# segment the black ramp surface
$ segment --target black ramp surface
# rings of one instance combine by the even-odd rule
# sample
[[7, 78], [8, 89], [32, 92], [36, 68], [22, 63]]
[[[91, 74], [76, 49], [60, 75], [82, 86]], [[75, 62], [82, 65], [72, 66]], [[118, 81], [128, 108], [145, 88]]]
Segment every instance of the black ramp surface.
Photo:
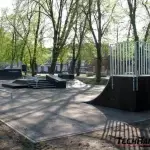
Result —
[[107, 84], [106, 85], [104, 89], [100, 94], [101, 95], [99, 95], [94, 99], [92, 101], [86, 102], [89, 104], [98, 105], [107, 106], [107, 102], [105, 101], [109, 101], [112, 88], [111, 90], [111, 79], [109, 79]]
[[99, 105], [101, 106], [115, 108], [124, 110], [135, 111], [136, 107], [136, 102], [135, 104], [136, 98], [136, 94], [137, 93], [133, 92], [133, 82], [132, 78], [128, 77], [122, 77], [117, 76], [113, 77], [113, 89], [112, 86], [112, 78], [111, 76], [107, 84], [102, 93], [94, 99], [87, 103], [94, 105]]
[[[94, 105], [98, 105], [108, 107], [115, 108], [123, 110], [132, 111], [141, 111], [150, 110], [150, 76], [139, 76], [137, 81], [136, 78], [132, 76], [113, 76], [113, 89], [112, 86], [112, 76], [109, 80], [107, 84], [102, 93], [94, 99], [87, 103]], [[136, 85], [138, 85], [138, 89], [135, 90]]]

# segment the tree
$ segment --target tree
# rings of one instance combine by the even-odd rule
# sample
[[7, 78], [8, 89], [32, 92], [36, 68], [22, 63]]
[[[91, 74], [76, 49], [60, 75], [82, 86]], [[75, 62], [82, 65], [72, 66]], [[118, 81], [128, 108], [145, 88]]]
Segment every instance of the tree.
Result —
[[[89, 28], [92, 34], [94, 41], [97, 52], [97, 58], [96, 75], [96, 82], [100, 82], [101, 76], [101, 68], [102, 56], [101, 51], [102, 43], [102, 39], [104, 35], [107, 31], [112, 18], [113, 13], [116, 5], [116, 1], [109, 1], [109, 3], [105, 1], [101, 0], [88, 0], [88, 4], [84, 7], [85, 9], [85, 13], [89, 15], [88, 16]], [[104, 23], [102, 20], [103, 20], [103, 18], [105, 18], [104, 21], [105, 19]]]
[[[138, 4], [142, 4], [137, 0], [127, 0], [129, 9], [129, 15], [133, 31], [134, 39], [135, 43], [136, 41], [137, 56], [142, 55], [141, 52], [140, 50], [139, 52], [139, 36], [138, 34], [136, 21], [137, 17], [136, 12], [137, 12]], [[143, 38], [145, 42], [146, 42], [149, 35], [150, 25], [150, 21], [149, 22], [147, 26], [145, 31], [146, 31], [144, 35], [144, 38]], [[150, 13], [147, 5], [148, 3], [148, 1], [146, 0], [144, 3], [144, 0], [142, 2], [143, 7], [144, 6], [150, 20], [150, 18]], [[141, 57], [137, 57], [137, 71], [139, 71], [139, 62], [141, 61]]]
[[53, 30], [53, 47], [52, 60], [50, 70], [49, 74], [50, 73], [54, 73], [57, 60], [64, 46], [74, 24], [76, 12], [78, 5], [79, 0], [54, 0], [56, 1], [51, 0], [47, 1], [41, 0], [40, 2], [36, 0], [31, 0], [33, 1], [37, 3], [37, 4], [41, 6], [41, 13], [45, 14], [51, 21]]
[[146, 11], [148, 18], [149, 22], [148, 20], [148, 23], [145, 34], [144, 38], [144, 42], [146, 42], [148, 39], [150, 28], [150, 12], [149, 8], [150, 4], [148, 1], [149, 0], [144, 1], [144, 0], [142, 2], [142, 4], [144, 7]]
[[63, 47], [63, 49], [60, 54], [58, 60], [59, 63], [60, 61], [60, 72], [62, 73], [63, 68], [63, 64], [66, 63], [67, 63], [70, 50], [70, 47], [66, 45], [66, 46]]
[[75, 70], [79, 73], [77, 73], [78, 77], [80, 73], [79, 74], [81, 59], [81, 53], [82, 45], [84, 41], [85, 36], [87, 31], [86, 24], [87, 26], [87, 13], [86, 15], [84, 14], [82, 9], [81, 8], [80, 6], [77, 11], [76, 17], [76, 21], [74, 26], [73, 28], [74, 32], [74, 36], [72, 42], [72, 61], [70, 69], [70, 71], [73, 75], [74, 73], [77, 60], [78, 61], [77, 70]]
[[137, 0], [127, 0], [129, 8], [129, 13], [130, 19], [133, 29], [134, 40], [137, 42], [139, 41], [139, 38], [137, 30], [136, 21], [136, 16], [137, 4]]
[[[28, 1], [24, 3], [24, 1], [17, 0], [14, 10], [15, 10], [15, 14], [12, 14], [9, 16], [8, 17], [6, 13], [6, 18], [10, 26], [12, 26], [13, 30], [13, 31], [18, 37], [18, 38], [21, 42], [19, 49], [18, 56], [19, 57], [18, 61], [23, 62], [23, 59], [26, 46], [27, 46], [28, 40], [29, 35], [31, 31], [31, 22], [34, 15], [33, 10], [31, 9], [36, 9], [34, 7], [30, 7], [30, 5], [29, 0]], [[17, 51], [14, 51], [13, 56], [14, 58]], [[26, 6], [24, 9], [24, 4], [26, 4]], [[13, 38], [12, 41], [14, 41]]]
[[35, 36], [34, 40], [34, 44], [33, 57], [32, 56], [30, 64], [32, 72], [32, 76], [34, 76], [36, 74], [36, 70], [35, 72], [37, 64], [36, 57], [37, 52], [38, 40], [40, 27], [41, 17], [41, 13], [40, 9], [41, 11], [41, 6], [39, 5], [38, 11], [38, 15], [37, 22], [35, 30], [35, 35], [33, 36]]

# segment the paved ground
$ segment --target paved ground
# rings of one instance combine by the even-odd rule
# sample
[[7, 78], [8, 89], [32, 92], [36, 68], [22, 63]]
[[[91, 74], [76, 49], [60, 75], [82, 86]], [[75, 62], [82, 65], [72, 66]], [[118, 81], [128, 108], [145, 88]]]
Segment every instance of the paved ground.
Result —
[[32, 141], [34, 142], [38, 142], [50, 139], [54, 139], [60, 137], [71, 135], [98, 130], [104, 128], [110, 128], [111, 126], [118, 125], [125, 122], [126, 123], [142, 120], [150, 118], [150, 112], [136, 113], [131, 113], [103, 107], [95, 107], [82, 102], [88, 101], [96, 96], [103, 90], [104, 86], [89, 86], [79, 82], [80, 81], [75, 80], [75, 82], [69, 83], [67, 89], [39, 89], [37, 90], [33, 89], [7, 90], [13, 93], [13, 99], [11, 99], [10, 94], [2, 91], [0, 93], [0, 119], [4, 122], [9, 126], [13, 128], [21, 134], [22, 134]]

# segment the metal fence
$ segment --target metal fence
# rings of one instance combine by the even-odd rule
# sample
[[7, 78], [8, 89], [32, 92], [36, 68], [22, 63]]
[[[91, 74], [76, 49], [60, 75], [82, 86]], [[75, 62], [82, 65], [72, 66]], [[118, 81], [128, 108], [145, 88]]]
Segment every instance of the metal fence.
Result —
[[123, 75], [132, 76], [130, 75], [137, 76], [146, 75], [150, 75], [150, 43], [140, 42], [121, 42], [123, 43], [111, 44], [110, 47], [110, 74], [111, 76], [115, 75], [119, 75], [119, 76]]

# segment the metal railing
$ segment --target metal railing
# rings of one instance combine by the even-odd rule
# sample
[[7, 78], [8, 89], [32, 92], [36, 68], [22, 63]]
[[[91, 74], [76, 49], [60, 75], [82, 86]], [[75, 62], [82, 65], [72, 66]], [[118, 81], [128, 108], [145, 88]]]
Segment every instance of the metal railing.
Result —
[[150, 75], [150, 43], [140, 42], [121, 42], [123, 43], [119, 43], [110, 45], [110, 74], [111, 76], [116, 75], [130, 75], [137, 76], [146, 75]]

